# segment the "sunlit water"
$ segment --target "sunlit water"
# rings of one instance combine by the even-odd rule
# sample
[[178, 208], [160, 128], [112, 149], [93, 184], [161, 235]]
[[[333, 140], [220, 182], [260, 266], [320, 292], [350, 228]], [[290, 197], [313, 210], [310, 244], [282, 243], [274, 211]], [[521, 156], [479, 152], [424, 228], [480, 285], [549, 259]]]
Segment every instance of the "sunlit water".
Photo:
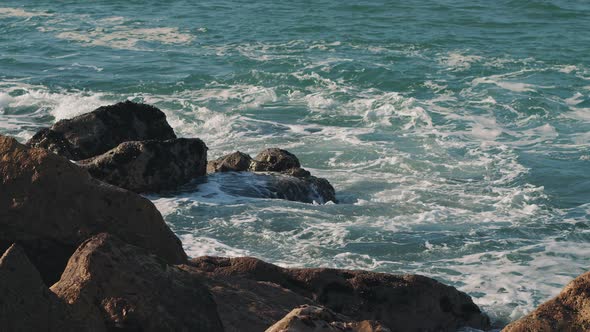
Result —
[[465, 291], [500, 325], [520, 316], [555, 294], [572, 278], [590, 267], [590, 4], [586, 1], [368, 1], [360, 6], [353, 1], [172, 1], [130, 1], [68, 2], [2, 0], [0, 7], [0, 132], [26, 140], [39, 128], [110, 103], [126, 99], [154, 104], [163, 110], [179, 136], [202, 138], [209, 147], [209, 160], [238, 149], [253, 155], [265, 147], [282, 147], [296, 154], [311, 173], [328, 179], [335, 186], [340, 204], [317, 205], [250, 197], [231, 187], [236, 183], [256, 188], [258, 177], [247, 175], [226, 175], [198, 181], [179, 192], [151, 198], [180, 237], [189, 255], [251, 255], [285, 266], [321, 266], [428, 275]]

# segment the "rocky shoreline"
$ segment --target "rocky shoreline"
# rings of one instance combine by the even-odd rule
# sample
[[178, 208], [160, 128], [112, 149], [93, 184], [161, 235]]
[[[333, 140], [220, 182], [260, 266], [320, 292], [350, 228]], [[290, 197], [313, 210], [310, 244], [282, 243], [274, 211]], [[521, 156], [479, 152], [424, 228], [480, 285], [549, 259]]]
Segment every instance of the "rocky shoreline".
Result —
[[[286, 269], [249, 257], [234, 258], [206, 257], [188, 258], [181, 244], [152, 203], [138, 194], [174, 189], [196, 178], [219, 172], [253, 172], [266, 176], [270, 197], [313, 203], [337, 202], [335, 190], [327, 180], [315, 177], [303, 168], [295, 155], [278, 148], [266, 149], [253, 158], [239, 151], [212, 161], [207, 161], [207, 145], [198, 138], [177, 138], [163, 112], [152, 106], [127, 101], [59, 122], [39, 132], [25, 145], [0, 134], [0, 254], [0, 330], [15, 331], [392, 331], [454, 331], [463, 327], [484, 330], [491, 328], [489, 319], [465, 293], [427, 277], [319, 268]], [[509, 325], [507, 331], [582, 331], [590, 328], [588, 313], [590, 294], [587, 274], [575, 280], [564, 292], [529, 315]]]

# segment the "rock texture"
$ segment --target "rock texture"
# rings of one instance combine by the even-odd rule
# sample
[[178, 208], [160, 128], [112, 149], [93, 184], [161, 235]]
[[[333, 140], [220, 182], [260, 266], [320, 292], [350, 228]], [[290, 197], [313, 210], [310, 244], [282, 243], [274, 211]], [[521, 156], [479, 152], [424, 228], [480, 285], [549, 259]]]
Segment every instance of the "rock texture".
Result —
[[88, 317], [82, 320], [75, 316], [72, 310], [53, 293], [47, 287], [43, 282], [39, 273], [28, 259], [22, 248], [17, 245], [11, 245], [0, 259], [0, 331], [53, 331], [57, 332], [66, 331], [104, 331], [104, 326], [101, 322]]
[[113, 105], [101, 107], [91, 112], [70, 119], [58, 121], [50, 128], [43, 129], [31, 138], [27, 144], [33, 147], [38, 147], [46, 149], [71, 160], [81, 160], [99, 155], [126, 141], [155, 140], [164, 140], [176, 138], [175, 134], [167, 122], [165, 114], [157, 108], [147, 105], [126, 101]]
[[104, 183], [94, 179], [84, 170], [62, 157], [58, 156], [43, 149], [29, 148], [8, 137], [0, 136], [0, 209], [0, 250], [4, 250], [14, 242], [21, 244], [42, 275], [46, 283], [50, 285], [58, 279], [69, 257], [78, 245], [92, 235], [107, 231], [130, 243], [147, 249], [157, 254], [169, 263], [182, 263], [187, 259], [179, 240], [166, 225], [161, 215], [150, 201], [134, 193]]
[[268, 172], [272, 175], [267, 182], [272, 198], [278, 198], [309, 203], [316, 202], [322, 204], [331, 201], [336, 203], [335, 191], [332, 185], [325, 179], [312, 176], [307, 170], [303, 169], [297, 157], [288, 151], [276, 148], [262, 150], [254, 159], [247, 154], [238, 151], [209, 162], [207, 168], [207, 173], [224, 172], [228, 172], [232, 171], [237, 172], [247, 171], [254, 172]]
[[563, 332], [586, 331], [590, 331], [590, 271], [579, 276], [567, 285], [558, 296], [542, 304], [538, 308], [528, 315], [510, 324], [501, 331], [507, 332], [544, 332], [559, 331]]
[[134, 331], [224, 331], [217, 313], [216, 306], [210, 294], [198, 278], [176, 267], [168, 265], [159, 258], [138, 247], [127, 244], [112, 235], [102, 233], [91, 238], [83, 243], [72, 256], [59, 282], [52, 286], [51, 290], [65, 301], [80, 308], [86, 316], [103, 318], [109, 330]]
[[416, 275], [405, 275], [401, 276], [370, 272], [327, 269], [286, 269], [252, 258], [234, 258], [200, 257], [190, 261], [191, 266], [208, 274], [210, 278], [240, 278], [275, 284], [314, 302], [310, 303], [324, 306], [355, 321], [378, 321], [393, 331], [454, 331], [460, 327], [466, 326], [482, 329], [489, 327], [489, 320], [472, 301], [470, 297], [452, 287], [444, 285], [432, 279]]
[[181, 185], [186, 183], [195, 178], [206, 174], [207, 160], [207, 146], [199, 139], [189, 139], [182, 138], [162, 141], [150, 140], [125, 142], [99, 156], [84, 160], [78, 163], [83, 167], [94, 177], [111, 184], [136, 192], [155, 192], [174, 189]]
[[343, 315], [339, 315], [324, 307], [304, 305], [291, 311], [288, 315], [266, 330], [266, 332], [360, 332], [389, 332], [390, 330], [384, 327], [380, 323], [373, 321], [364, 321], [356, 322], [351, 320]]

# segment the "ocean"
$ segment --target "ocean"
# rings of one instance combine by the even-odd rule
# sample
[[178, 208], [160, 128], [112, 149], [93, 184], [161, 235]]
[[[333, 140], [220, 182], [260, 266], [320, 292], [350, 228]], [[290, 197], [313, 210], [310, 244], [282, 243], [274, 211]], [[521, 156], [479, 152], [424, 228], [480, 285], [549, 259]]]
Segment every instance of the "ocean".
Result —
[[0, 132], [26, 142], [40, 127], [126, 99], [152, 104], [163, 110], [179, 137], [199, 137], [209, 146], [209, 160], [237, 150], [254, 155], [266, 147], [281, 147], [297, 155], [305, 168], [333, 183], [340, 203], [320, 205], [254, 197], [247, 191], [256, 190], [257, 177], [249, 174], [214, 175], [174, 192], [150, 196], [190, 255], [254, 256], [282, 266], [329, 267], [427, 275], [465, 291], [499, 326], [519, 317], [553, 296], [574, 277], [588, 270], [590, 261], [590, 1], [541, 0], [525, 1], [440, 0], [436, 1], [228, 1], [29, 1], [1, 0], [0, 5]]

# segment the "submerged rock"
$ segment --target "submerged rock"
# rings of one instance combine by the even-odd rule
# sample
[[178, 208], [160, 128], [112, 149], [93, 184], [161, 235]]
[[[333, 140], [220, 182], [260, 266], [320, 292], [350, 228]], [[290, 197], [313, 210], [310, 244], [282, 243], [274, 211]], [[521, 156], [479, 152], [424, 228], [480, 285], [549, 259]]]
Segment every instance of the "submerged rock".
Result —
[[345, 331], [352, 332], [391, 332], [388, 328], [383, 327], [379, 322], [371, 321], [353, 321], [349, 318], [342, 315], [337, 314], [326, 308], [318, 306], [304, 305], [293, 310], [285, 317], [266, 330], [266, 332], [341, 332]]
[[155, 192], [173, 189], [195, 178], [206, 174], [207, 158], [207, 146], [199, 139], [189, 139], [181, 138], [162, 141], [135, 141], [122, 143], [115, 148], [99, 156], [84, 160], [78, 163], [83, 167], [94, 177], [111, 184], [136, 192]]
[[172, 128], [167, 123], [165, 114], [154, 106], [125, 101], [112, 105], [100, 107], [92, 112], [80, 115], [70, 119], [58, 121], [50, 128], [43, 129], [36, 134], [28, 141], [27, 145], [46, 149], [72, 160], [80, 160], [90, 158], [101, 154], [126, 141], [155, 140], [164, 140], [176, 138]]
[[236, 258], [200, 257], [191, 260], [190, 264], [194, 269], [201, 270], [212, 278], [240, 278], [276, 284], [313, 302], [308, 304], [322, 305], [355, 321], [378, 321], [393, 331], [454, 331], [461, 327], [484, 329], [489, 327], [489, 320], [466, 294], [429, 278], [417, 275], [393, 275], [373, 272], [326, 269], [285, 269], [250, 257]]
[[130, 245], [109, 234], [103, 233], [93, 237], [82, 243], [72, 256], [60, 280], [51, 287], [52, 291], [68, 303], [79, 308], [87, 317], [102, 317], [109, 330], [134, 331], [224, 331], [217, 312], [216, 305], [207, 289], [197, 277], [176, 267], [168, 265], [159, 258], [138, 247]]
[[10, 137], [0, 136], [0, 250], [4, 250], [14, 242], [21, 244], [49, 286], [58, 279], [68, 259], [78, 245], [91, 236], [106, 231], [116, 235], [127, 242], [144, 248], [160, 256], [168, 263], [181, 263], [186, 261], [186, 255], [179, 240], [168, 227], [159, 212], [149, 200], [129, 191], [112, 186], [92, 178], [85, 170], [63, 158], [43, 149], [32, 148], [22, 145]]
[[0, 259], [0, 331], [56, 331], [102, 331], [106, 329], [101, 321], [88, 317], [75, 316], [73, 309], [65, 304], [53, 293], [47, 287], [43, 282], [39, 273], [31, 263], [21, 247], [13, 244], [6, 251]]
[[542, 304], [530, 314], [510, 324], [501, 331], [507, 332], [521, 332], [554, 331], [570, 332], [581, 331], [590, 331], [590, 272], [586, 272], [576, 278], [566, 286], [558, 296]]

